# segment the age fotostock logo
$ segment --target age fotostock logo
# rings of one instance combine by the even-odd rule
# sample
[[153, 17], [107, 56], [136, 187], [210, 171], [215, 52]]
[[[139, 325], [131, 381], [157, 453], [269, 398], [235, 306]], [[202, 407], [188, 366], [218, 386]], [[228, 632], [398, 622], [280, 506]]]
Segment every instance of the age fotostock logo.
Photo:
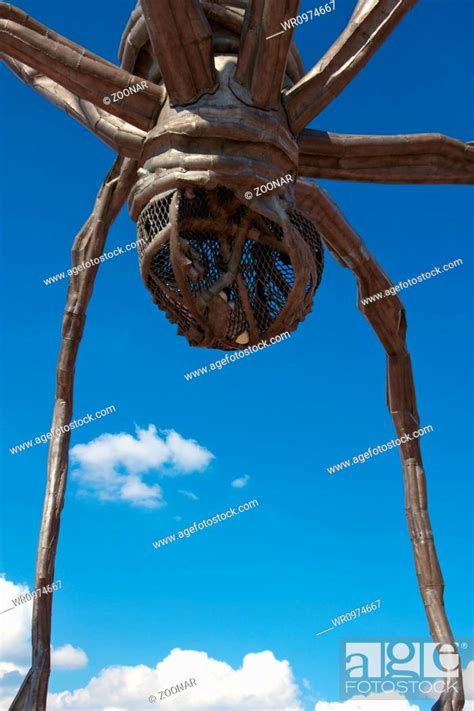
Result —
[[342, 698], [348, 698], [361, 694], [397, 693], [413, 698], [421, 699], [440, 695], [448, 682], [450, 687], [456, 686], [461, 675], [461, 661], [458, 649], [465, 649], [467, 644], [438, 644], [431, 641], [417, 641], [402, 639], [388, 641], [342, 641], [341, 646], [341, 665], [340, 690]]

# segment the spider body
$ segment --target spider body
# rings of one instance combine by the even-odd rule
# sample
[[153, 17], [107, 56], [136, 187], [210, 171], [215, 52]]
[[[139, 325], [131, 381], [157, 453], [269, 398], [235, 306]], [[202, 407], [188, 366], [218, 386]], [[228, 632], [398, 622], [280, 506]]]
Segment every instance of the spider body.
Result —
[[295, 329], [310, 310], [314, 293], [321, 279], [323, 256], [321, 241], [313, 225], [292, 204], [277, 196], [265, 198], [259, 206], [246, 207], [227, 186], [221, 184], [212, 190], [196, 187], [191, 177], [188, 188], [179, 188], [159, 195], [147, 204], [138, 217], [138, 233], [140, 240], [140, 268], [145, 283], [157, 305], [166, 311], [168, 318], [179, 326], [178, 332], [187, 337], [191, 345], [231, 350], [258, 343], [261, 339]]
[[[133, 186], [129, 203], [132, 218], [137, 221], [140, 241], [140, 266], [143, 279], [155, 302], [193, 345], [230, 350], [257, 343], [263, 338], [294, 330], [310, 310], [314, 293], [320, 281], [323, 264], [322, 245], [314, 225], [297, 210], [294, 187], [298, 166], [298, 146], [281, 103], [275, 110], [265, 110], [247, 104], [234, 93], [231, 84], [237, 62], [236, 55], [219, 55], [215, 57], [216, 88], [187, 107], [172, 107], [168, 96], [162, 107], [155, 127], [150, 130], [144, 143], [138, 182]], [[259, 185], [272, 187], [271, 195], [259, 197]]]
[[298, 143], [289, 126], [286, 113], [281, 103], [277, 110], [269, 111], [247, 105], [235, 95], [230, 86], [237, 60], [236, 55], [216, 55], [215, 63], [218, 85], [214, 93], [202, 95], [195, 103], [185, 106], [171, 106], [168, 96], [161, 109], [156, 124], [148, 133], [143, 145], [141, 177], [133, 188], [129, 204], [131, 217], [135, 220], [150, 198], [177, 187], [200, 186], [212, 189], [224, 185], [242, 197], [249, 187], [259, 186], [288, 173], [296, 175], [298, 170]]

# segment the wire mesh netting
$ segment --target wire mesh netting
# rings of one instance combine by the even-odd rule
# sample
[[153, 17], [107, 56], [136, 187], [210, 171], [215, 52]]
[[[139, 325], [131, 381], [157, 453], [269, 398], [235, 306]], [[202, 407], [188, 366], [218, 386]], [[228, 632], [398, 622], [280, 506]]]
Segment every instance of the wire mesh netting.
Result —
[[312, 222], [295, 208], [288, 209], [286, 223], [279, 224], [243, 205], [230, 190], [223, 186], [211, 191], [200, 188], [173, 191], [155, 198], [144, 208], [137, 221], [140, 266], [145, 283], [157, 305], [165, 311], [170, 321], [178, 325], [178, 330], [193, 345], [232, 350], [257, 343], [263, 338], [294, 329], [310, 310], [314, 293], [321, 279], [323, 268], [323, 251], [320, 238]]

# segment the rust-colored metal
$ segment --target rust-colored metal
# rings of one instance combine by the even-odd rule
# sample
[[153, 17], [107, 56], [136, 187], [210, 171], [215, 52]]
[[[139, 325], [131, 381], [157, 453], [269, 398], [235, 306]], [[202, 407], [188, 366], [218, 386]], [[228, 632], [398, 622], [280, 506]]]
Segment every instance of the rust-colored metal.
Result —
[[[365, 305], [363, 301], [372, 294], [392, 288], [393, 285], [364, 244], [326, 193], [316, 184], [301, 180], [297, 194], [297, 198], [303, 212], [307, 213], [317, 225], [324, 243], [342, 266], [350, 269], [357, 278], [358, 290], [358, 306], [373, 328], [387, 354], [387, 402], [398, 437], [415, 432], [419, 429], [420, 421], [417, 408], [414, 381], [409, 353], [406, 348], [406, 319], [405, 310], [398, 295]], [[458, 654], [444, 604], [444, 583], [434, 541], [428, 509], [427, 484], [423, 466], [419, 439], [413, 439], [400, 446], [404, 483], [406, 516], [414, 556], [416, 573], [433, 641], [451, 645], [451, 654]], [[447, 679], [446, 687], [451, 689], [449, 693], [443, 693], [436, 711], [456, 711], [464, 706], [463, 682], [456, 677]]]
[[379, 183], [434, 184], [474, 184], [474, 143], [467, 143], [439, 134], [421, 134], [386, 136], [382, 135], [343, 135], [306, 129], [298, 137], [299, 153], [299, 165], [301, 174], [308, 177]]
[[[71, 276], [63, 318], [61, 344], [56, 371], [56, 391], [51, 432], [72, 422], [73, 404], [73, 388], [76, 358], [83, 332], [87, 306], [91, 298], [97, 270], [95, 266]], [[54, 581], [55, 559], [67, 478], [70, 432], [61, 430], [62, 434], [53, 436], [49, 448], [47, 481], [38, 549], [34, 589], [49, 585]], [[72, 250], [73, 265], [77, 266], [102, 254], [108, 229], [123, 205], [131, 186], [136, 178], [136, 165], [133, 161], [119, 157], [106, 178], [99, 192], [93, 212], [76, 238]], [[50, 665], [52, 594], [37, 597], [33, 602], [32, 631], [32, 666], [10, 708], [28, 710], [45, 708]]]
[[170, 192], [149, 202], [140, 214], [138, 222], [141, 274], [155, 301], [193, 345], [231, 350], [259, 342], [263, 336], [270, 338], [288, 329], [294, 329], [310, 310], [314, 293], [321, 279], [323, 263], [322, 245], [316, 230], [296, 209], [290, 209], [277, 223], [256, 210], [244, 207], [232, 191], [222, 186], [213, 190], [185, 188]]
[[[294, 16], [298, 11], [299, 0], [254, 0], [243, 24], [240, 42], [239, 56], [234, 76], [231, 80], [232, 89], [245, 104], [269, 110], [278, 108], [281, 101], [281, 92], [287, 65], [288, 53], [292, 37], [292, 29], [272, 37], [272, 33], [286, 18]], [[271, 37], [272, 42], [267, 41], [267, 37]]]
[[[392, 285], [364, 245], [323, 191], [304, 177], [392, 183], [473, 183], [473, 146], [435, 133], [410, 136], [359, 136], [331, 134], [304, 128], [338, 95], [368, 61], [417, 0], [359, 0], [346, 29], [315, 67], [306, 74], [289, 30], [280, 34], [281, 22], [297, 15], [298, 0], [141, 0], [133, 11], [120, 45], [120, 68], [48, 29], [17, 8], [0, 2], [0, 57], [19, 78], [84, 125], [120, 155], [99, 194], [94, 211], [74, 243], [73, 262], [78, 263], [101, 253], [110, 225], [126, 198], [142, 239], [139, 256], [142, 276], [156, 303], [193, 345], [234, 349], [297, 326], [309, 311], [321, 276], [323, 262], [320, 237], [342, 265], [353, 270], [359, 285], [359, 306], [369, 320], [388, 355], [388, 404], [399, 436], [419, 427], [411, 365], [405, 342], [405, 313], [397, 295], [363, 307], [361, 299]], [[450, 645], [454, 642], [443, 602], [443, 584], [427, 509], [426, 483], [418, 440], [401, 446], [407, 515], [419, 584], [433, 640]], [[72, 277], [64, 316], [53, 429], [71, 420], [75, 361], [96, 273], [95, 267]], [[52, 439], [49, 452], [47, 488], [37, 559], [36, 586], [51, 584], [54, 578], [54, 564], [67, 475], [69, 434]], [[50, 665], [51, 595], [34, 601], [32, 666], [11, 708], [15, 711], [45, 710]], [[442, 694], [437, 707], [440, 711], [461, 711], [463, 704], [462, 680]]]
[[[175, 0], [141, 0], [145, 22], [152, 49], [159, 63], [169, 100], [172, 105], [184, 105], [193, 103], [206, 93], [212, 93], [216, 87], [213, 57], [212, 32], [199, 0], [187, 0], [187, 2], [175, 2]], [[179, 70], [177, 70], [176, 57], [179, 57]]]
[[294, 132], [298, 133], [332, 101], [358, 73], [383, 43], [387, 37], [409, 10], [416, 4], [418, 0], [359, 0], [345, 30], [309, 73], [287, 92], [284, 101], [290, 123]]

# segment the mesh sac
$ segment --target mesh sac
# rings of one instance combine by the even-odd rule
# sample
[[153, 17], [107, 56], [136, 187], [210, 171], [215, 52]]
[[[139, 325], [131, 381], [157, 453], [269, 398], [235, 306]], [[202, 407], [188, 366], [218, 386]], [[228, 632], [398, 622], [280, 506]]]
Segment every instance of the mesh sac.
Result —
[[[288, 223], [296, 228], [296, 238], [304, 240], [305, 260], [303, 268], [307, 273], [301, 300], [296, 307], [290, 303], [296, 292], [296, 277], [293, 256], [285, 241], [285, 231], [282, 226], [254, 212], [239, 202], [233, 193], [224, 186], [211, 191], [201, 188], [174, 191], [154, 199], [145, 208], [138, 218], [139, 257], [143, 278], [156, 304], [165, 311], [169, 320], [178, 325], [178, 331], [194, 345], [232, 350], [258, 343], [262, 338], [295, 328], [310, 310], [314, 293], [321, 279], [323, 267], [323, 251], [320, 238], [312, 222], [296, 209], [288, 210]], [[249, 229], [239, 238], [235, 237], [243, 223]], [[172, 199], [176, 193], [176, 208], [171, 216]]]

